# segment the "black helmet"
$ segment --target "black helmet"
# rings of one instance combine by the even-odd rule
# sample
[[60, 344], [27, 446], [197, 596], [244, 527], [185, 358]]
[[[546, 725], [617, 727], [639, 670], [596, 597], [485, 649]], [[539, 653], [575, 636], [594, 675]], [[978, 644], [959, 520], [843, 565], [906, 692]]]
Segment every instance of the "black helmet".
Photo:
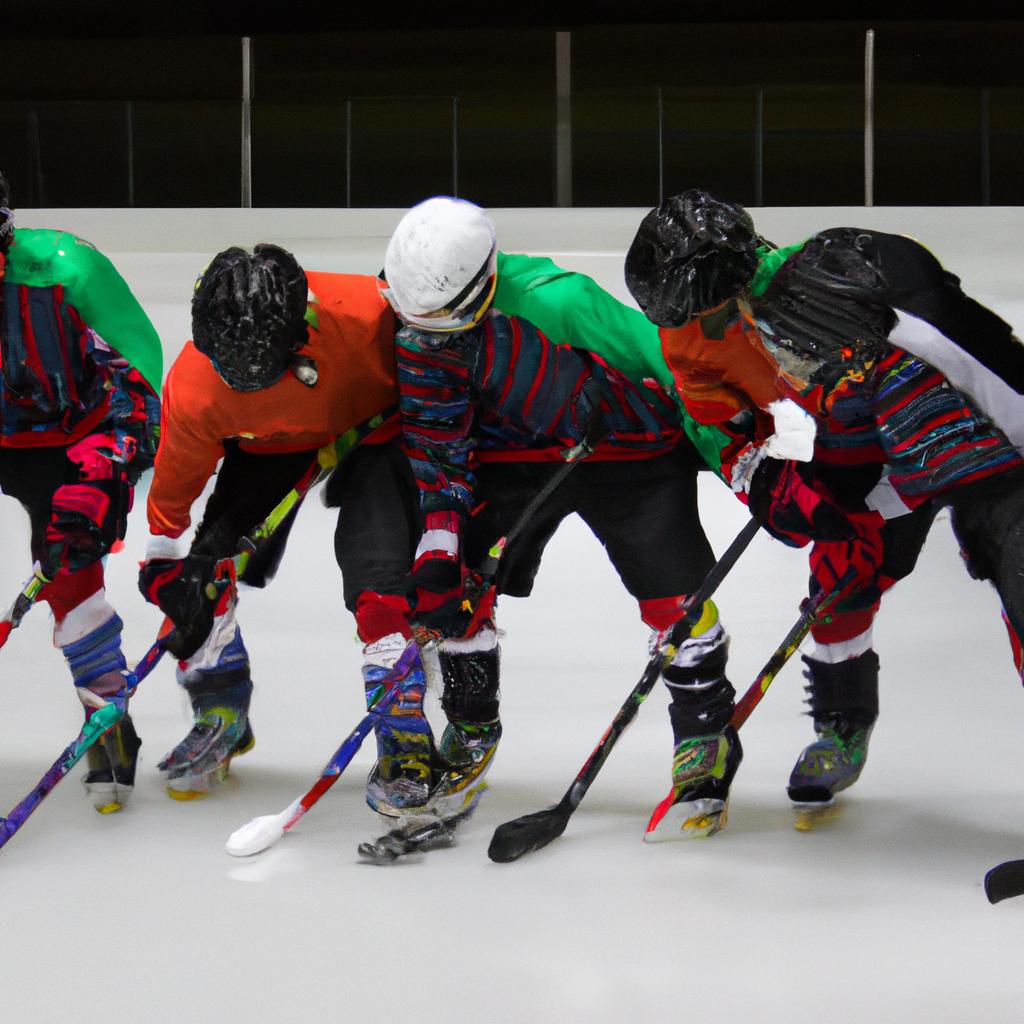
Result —
[[210, 359], [221, 378], [234, 390], [255, 391], [271, 386], [283, 376], [307, 338], [306, 317], [308, 288], [305, 273], [290, 253], [276, 245], [262, 244], [256, 246], [252, 254], [239, 247], [229, 248], [216, 256], [197, 283], [192, 304], [192, 322], [195, 347]]
[[830, 384], [849, 371], [860, 372], [886, 352], [887, 338], [895, 323], [896, 315], [888, 300], [889, 289], [883, 273], [875, 239], [869, 231], [853, 228], [832, 228], [815, 235], [785, 260], [771, 279], [763, 294], [750, 301], [760, 334], [780, 366], [804, 380]]
[[8, 182], [4, 173], [0, 170], [0, 253], [6, 253], [13, 236], [14, 226], [13, 212], [11, 208], [10, 191]]
[[664, 201], [644, 218], [627, 254], [625, 266], [625, 281], [628, 289], [649, 320], [661, 326], [677, 327], [687, 322], [697, 313], [714, 307], [737, 295], [749, 284], [758, 266], [757, 247], [760, 243], [751, 218], [743, 207], [717, 199], [702, 190], [692, 189]]

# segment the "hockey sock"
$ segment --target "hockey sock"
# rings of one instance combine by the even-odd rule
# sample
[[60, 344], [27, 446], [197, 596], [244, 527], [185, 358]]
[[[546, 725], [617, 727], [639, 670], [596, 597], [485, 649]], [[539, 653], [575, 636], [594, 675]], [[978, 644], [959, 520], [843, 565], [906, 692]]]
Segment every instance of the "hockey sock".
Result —
[[76, 689], [89, 717], [93, 710], [107, 703], [107, 699], [123, 689], [127, 664], [121, 648], [122, 619], [114, 612], [106, 621], [79, 639], [62, 647], [62, 651], [69, 665]]

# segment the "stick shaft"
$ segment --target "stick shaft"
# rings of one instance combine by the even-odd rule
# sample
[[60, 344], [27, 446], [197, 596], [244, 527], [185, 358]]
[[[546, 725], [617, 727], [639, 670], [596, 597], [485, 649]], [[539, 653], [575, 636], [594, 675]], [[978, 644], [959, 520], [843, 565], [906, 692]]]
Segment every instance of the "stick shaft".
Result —
[[[290, 830], [321, 798], [334, 784], [350, 763], [373, 727], [374, 721], [381, 716], [376, 708], [391, 701], [401, 687], [396, 683], [386, 690], [381, 690], [373, 700], [371, 708], [342, 743], [329, 760], [314, 784], [294, 805], [296, 810], [282, 827], [284, 832]], [[401, 658], [395, 669], [401, 672]]]
[[42, 589], [50, 581], [43, 573], [38, 562], [34, 567], [33, 574], [26, 583], [8, 610], [0, 621], [0, 649], [5, 645], [13, 629], [17, 627], [24, 616], [33, 605]]
[[[300, 798], [295, 814], [283, 827], [286, 832], [308, 811], [312, 808], [333, 785], [348, 766], [360, 748], [365, 738], [372, 729], [374, 720], [378, 717], [377, 713], [370, 711], [359, 723], [334, 754], [313, 786]], [[384, 697], [389, 699], [394, 690], [390, 690]]]
[[[630, 693], [558, 805], [574, 810], [580, 803], [622, 734], [630, 725], [660, 676], [667, 655], [663, 647], [649, 661], [639, 681]], [[699, 588], [685, 603], [683, 617], [673, 626], [667, 644], [672, 645], [691, 629], [702, 613], [703, 605], [715, 592], [759, 530], [761, 525], [752, 518], [743, 528], [726, 551], [710, 570]]]
[[813, 624], [837, 598], [839, 590], [829, 592], [820, 592], [813, 598], [807, 601], [801, 614], [751, 685], [735, 705], [731, 723], [737, 730], [742, 726], [759, 703], [779, 672], [798, 648]]

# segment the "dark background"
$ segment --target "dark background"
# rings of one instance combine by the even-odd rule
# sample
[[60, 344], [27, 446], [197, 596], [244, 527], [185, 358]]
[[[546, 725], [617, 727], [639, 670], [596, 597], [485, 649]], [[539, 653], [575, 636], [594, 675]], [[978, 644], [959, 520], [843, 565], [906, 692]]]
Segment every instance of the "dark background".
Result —
[[765, 4], [669, 3], [524, 3], [501, 9], [484, 3], [377, 7], [181, 2], [172, 5], [4, 0], [0, 159], [22, 206], [236, 206], [241, 200], [240, 150], [241, 35], [251, 35], [254, 59], [253, 130], [253, 205], [403, 207], [436, 192], [455, 192], [489, 207], [555, 205], [555, 32], [571, 33], [572, 205], [648, 205], [694, 184], [749, 205], [855, 205], [864, 202], [864, 49], [866, 29], [875, 30], [875, 205], [1024, 204], [1024, 17], [1008, 18], [1001, 5], [964, 5], [975, 20], [936, 19], [934, 9], [866, 4], [827, 18], [811, 4], [787, 4], [784, 17]]

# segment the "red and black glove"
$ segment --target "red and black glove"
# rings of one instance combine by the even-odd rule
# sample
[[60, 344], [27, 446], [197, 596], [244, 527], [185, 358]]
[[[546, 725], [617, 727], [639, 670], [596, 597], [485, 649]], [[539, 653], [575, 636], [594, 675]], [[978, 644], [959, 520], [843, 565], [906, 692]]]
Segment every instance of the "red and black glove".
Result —
[[856, 531], [848, 515], [812, 477], [808, 464], [769, 458], [762, 459], [754, 472], [749, 489], [748, 505], [752, 514], [775, 537], [792, 546], [803, 547], [811, 540], [840, 541], [854, 539]]
[[175, 633], [167, 643], [167, 649], [178, 659], [188, 659], [200, 648], [212, 630], [215, 615], [223, 613], [226, 609], [233, 583], [229, 562], [219, 562], [211, 556], [192, 553], [184, 558], [151, 558], [140, 564], [139, 589], [147, 601], [158, 606], [175, 625]]
[[816, 542], [808, 559], [814, 585], [829, 593], [838, 589], [837, 603], [833, 606], [839, 612], [871, 607], [879, 601], [886, 584], [878, 585], [885, 554], [885, 546], [881, 530], [885, 521], [875, 512], [847, 514], [855, 535], [847, 540]]
[[129, 482], [128, 469], [136, 450], [134, 439], [125, 434], [91, 435], [67, 449], [67, 457], [78, 466], [79, 482], [61, 485], [55, 492], [51, 504], [51, 517], [44, 534], [50, 568], [62, 567], [73, 573], [80, 570], [104, 557], [126, 534], [127, 518], [132, 506], [134, 489]]

